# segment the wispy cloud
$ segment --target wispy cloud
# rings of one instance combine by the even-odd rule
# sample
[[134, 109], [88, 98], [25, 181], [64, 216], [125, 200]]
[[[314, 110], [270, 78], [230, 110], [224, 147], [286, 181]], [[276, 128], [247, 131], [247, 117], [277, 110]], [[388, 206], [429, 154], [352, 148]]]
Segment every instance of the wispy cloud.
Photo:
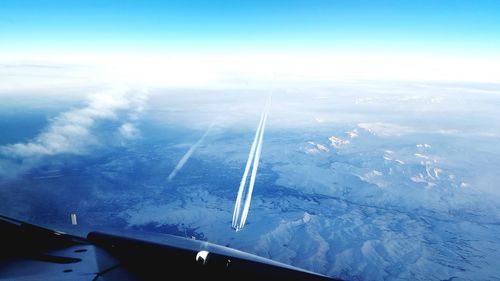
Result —
[[[84, 154], [94, 147], [101, 145], [104, 141], [98, 138], [97, 129], [99, 123], [107, 120], [111, 120], [122, 124], [116, 129], [119, 136], [125, 139], [130, 139], [138, 136], [139, 132], [136, 127], [136, 123], [140, 114], [144, 109], [146, 101], [146, 95], [145, 91], [132, 91], [125, 87], [116, 87], [109, 90], [91, 95], [87, 98], [86, 105], [80, 108], [75, 108], [60, 114], [56, 117], [50, 120], [45, 129], [31, 140], [26, 142], [5, 145], [0, 147], [0, 154], [5, 162], [9, 160], [20, 160], [24, 163], [29, 163], [33, 164], [35, 160], [42, 157], [63, 154]], [[0, 173], [6, 172], [0, 169]]]
[[133, 123], [126, 122], [121, 125], [118, 130], [121, 136], [126, 139], [132, 139], [137, 138], [140, 134], [140, 133], [135, 124]]
[[403, 126], [397, 124], [377, 122], [373, 123], [358, 123], [358, 127], [363, 129], [375, 135], [384, 137], [395, 136], [400, 136], [410, 134], [415, 132], [415, 128]]

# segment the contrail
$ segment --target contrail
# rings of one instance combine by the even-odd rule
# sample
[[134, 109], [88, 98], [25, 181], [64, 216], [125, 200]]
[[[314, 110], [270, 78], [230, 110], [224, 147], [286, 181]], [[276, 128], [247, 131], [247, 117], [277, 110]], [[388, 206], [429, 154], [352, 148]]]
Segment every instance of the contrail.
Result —
[[[241, 230], [244, 226], [247, 218], [250, 205], [257, 172], [262, 148], [263, 139], [268, 113], [270, 106], [270, 96], [269, 96], [261, 116], [251, 148], [245, 169], [239, 188], [234, 210], [233, 212], [232, 227], [237, 231]], [[249, 170], [252, 165], [252, 171], [250, 177], [250, 181], [247, 190], [246, 186]], [[243, 210], [241, 210], [241, 201], [244, 192], [245, 194], [245, 200]]]
[[262, 150], [263, 137], [264, 135], [265, 127], [267, 119], [267, 111], [261, 128], [260, 137], [256, 152], [255, 151], [255, 156], [253, 164], [252, 172], [250, 180], [249, 187], [244, 206], [240, 224], [239, 229], [243, 228], [246, 222], [251, 201], [254, 186], [260, 158]]
[[245, 189], [246, 183], [248, 176], [249, 171], [252, 164], [252, 159], [254, 158], [255, 152], [257, 145], [258, 140], [259, 142], [260, 131], [263, 123], [264, 117], [264, 110], [262, 113], [250, 151], [244, 173], [239, 186], [237, 197], [235, 204], [235, 207], [233, 212], [232, 227], [236, 229], [237, 227], [237, 222], [236, 222], [239, 217], [241, 209], [240, 205], [243, 193]]
[[198, 141], [189, 148], [189, 149], [183, 156], [179, 161], [175, 168], [174, 169], [169, 175], [167, 180], [170, 182], [171, 181], [172, 181], [177, 174], [187, 162], [194, 152], [204, 140], [209, 133], [212, 129], [214, 127], [215, 121], [209, 126], [209, 127]]

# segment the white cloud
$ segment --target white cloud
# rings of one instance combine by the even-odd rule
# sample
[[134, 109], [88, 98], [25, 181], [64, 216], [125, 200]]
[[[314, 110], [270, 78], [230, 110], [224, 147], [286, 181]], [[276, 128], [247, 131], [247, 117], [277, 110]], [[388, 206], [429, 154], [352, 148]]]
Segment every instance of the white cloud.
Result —
[[[161, 87], [166, 86], [195, 88], [228, 87], [268, 87], [313, 81], [338, 81], [367, 80], [395, 81], [484, 82], [500, 83], [500, 57], [486, 57], [408, 56], [388, 55], [384, 56], [319, 54], [315, 55], [299, 54], [249, 54], [245, 55], [197, 54], [153, 54], [149, 55], [89, 54], [43, 54], [11, 53], [6, 56], [0, 55], [0, 65], [10, 66], [4, 68], [0, 67], [0, 76], [4, 77], [0, 89], [14, 89], [38, 87], [73, 84], [82, 85], [96, 84], [113, 81], [137, 86], [146, 85], [153, 87]], [[34, 65], [58, 66], [54, 68], [29, 67]], [[25, 83], [26, 74], [30, 74], [30, 83]], [[18, 75], [12, 71], [21, 72], [22, 76]], [[39, 75], [42, 70], [43, 78]]]
[[119, 133], [126, 139], [130, 139], [137, 138], [139, 135], [139, 131], [134, 124], [128, 122], [121, 125], [119, 129]]
[[144, 109], [145, 101], [145, 92], [133, 92], [124, 87], [116, 87], [110, 90], [94, 94], [88, 97], [86, 105], [84, 107], [72, 109], [62, 113], [51, 120], [44, 130], [28, 142], [11, 144], [0, 146], [0, 155], [7, 159], [21, 159], [25, 163], [29, 163], [33, 166], [33, 160], [46, 156], [61, 154], [83, 154], [88, 152], [91, 148], [101, 144], [101, 141], [96, 133], [98, 123], [107, 120], [118, 120], [124, 113], [126, 121], [117, 130], [124, 138], [129, 139], [138, 135], [139, 133], [134, 123], [140, 113]]
[[374, 135], [386, 137], [391, 136], [399, 136], [414, 133], [416, 129], [395, 124], [387, 123], [376, 122], [374, 123], [359, 123], [358, 126], [359, 127], [369, 132]]

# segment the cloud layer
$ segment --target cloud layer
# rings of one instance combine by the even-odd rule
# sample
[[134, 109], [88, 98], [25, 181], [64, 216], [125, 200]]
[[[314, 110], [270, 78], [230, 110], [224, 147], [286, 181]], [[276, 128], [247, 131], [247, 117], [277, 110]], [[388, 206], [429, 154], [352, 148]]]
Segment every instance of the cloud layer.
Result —
[[142, 91], [132, 91], [124, 87], [116, 87], [109, 90], [93, 94], [88, 97], [85, 106], [64, 112], [51, 120], [44, 130], [30, 141], [0, 146], [0, 155], [3, 159], [2, 166], [9, 166], [5, 162], [9, 160], [20, 160], [24, 163], [32, 162], [42, 157], [63, 154], [85, 154], [92, 148], [103, 144], [103, 140], [98, 136], [98, 126], [101, 122], [112, 121], [120, 124], [112, 134], [123, 140], [139, 137], [139, 132], [136, 126], [140, 114], [144, 109], [146, 101], [146, 93]]

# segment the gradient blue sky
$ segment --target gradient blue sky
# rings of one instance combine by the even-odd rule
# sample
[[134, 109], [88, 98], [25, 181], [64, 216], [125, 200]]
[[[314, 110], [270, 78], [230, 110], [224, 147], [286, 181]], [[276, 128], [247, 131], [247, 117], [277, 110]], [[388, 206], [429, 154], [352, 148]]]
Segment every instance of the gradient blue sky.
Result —
[[110, 0], [88, 1], [0, 0], [0, 51], [4, 53], [15, 52], [142, 53], [306, 53], [342, 53], [423, 55], [430, 54], [443, 54], [461, 56], [498, 56], [500, 52], [500, 1], [471, 0], [467, 1], [453, 0], [385, 1], [320, 0], [260, 1], [144, 1]]

